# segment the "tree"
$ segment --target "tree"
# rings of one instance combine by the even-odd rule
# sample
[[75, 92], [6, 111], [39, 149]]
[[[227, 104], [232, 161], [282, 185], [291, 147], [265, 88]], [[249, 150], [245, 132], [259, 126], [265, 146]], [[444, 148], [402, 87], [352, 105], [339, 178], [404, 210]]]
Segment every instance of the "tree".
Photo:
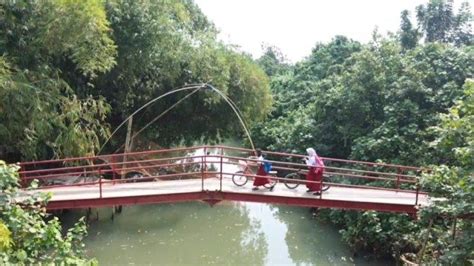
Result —
[[270, 77], [283, 74], [284, 72], [289, 70], [289, 65], [287, 62], [287, 60], [278, 47], [272, 46], [266, 45], [268, 46], [262, 46], [264, 52], [262, 56], [255, 61], [264, 69], [266, 74]]
[[464, 2], [461, 6], [458, 13], [454, 15], [453, 8], [453, 0], [431, 0], [425, 5], [421, 5], [416, 8], [418, 25], [419, 25], [425, 37], [425, 42], [435, 42], [435, 41], [454, 44], [458, 46], [463, 45], [469, 45], [473, 43], [474, 38], [470, 24], [472, 20], [472, 16], [468, 2]]
[[0, 55], [0, 137], [2, 141], [0, 148], [0, 157], [13, 161], [70, 156], [76, 156], [94, 153], [99, 145], [100, 140], [106, 136], [108, 128], [103, 122], [110, 108], [101, 97], [92, 97], [88, 94], [79, 96], [75, 93], [76, 85], [67, 81], [64, 77], [70, 72], [74, 72], [86, 83], [99, 74], [111, 68], [115, 63], [116, 48], [111, 38], [103, 4], [95, 0], [85, 1], [8, 1], [0, 3]]
[[[277, 76], [272, 77], [271, 85], [275, 103], [269, 120], [264, 123], [256, 125], [253, 132], [253, 136], [262, 147], [270, 147], [273, 149], [283, 151], [303, 151], [307, 145], [311, 146], [315, 144], [314, 139], [321, 133], [315, 124], [318, 122], [314, 117], [315, 113], [314, 106], [325, 100], [319, 96], [328, 94], [328, 90], [332, 90], [333, 80], [328, 77], [339, 74], [343, 67], [344, 61], [352, 55], [361, 50], [361, 44], [342, 36], [336, 36], [330, 43], [326, 44], [319, 43], [314, 47], [311, 55], [304, 61], [299, 63], [292, 67], [292, 70]], [[331, 148], [325, 148], [324, 152]]]
[[452, 41], [456, 46], [467, 45], [472, 45], [474, 42], [474, 36], [472, 32], [472, 20], [473, 16], [468, 2], [463, 2], [460, 7], [458, 13], [454, 22], [454, 27], [452, 35]]
[[[103, 1], [97, 0], [75, 1], [68, 0], [54, 1], [22, 1], [6, 1], [0, 5], [0, 125], [0, 157], [13, 161], [89, 155], [96, 153], [104, 140], [109, 137], [109, 127], [115, 127], [146, 102], [173, 89], [192, 83], [209, 82], [233, 100], [249, 124], [262, 120], [268, 112], [272, 101], [268, 78], [249, 56], [238, 52], [218, 41], [215, 27], [192, 1]], [[213, 141], [220, 137], [235, 136], [243, 132], [237, 119], [229, 119], [228, 113], [231, 109], [220, 95], [202, 90], [176, 107], [141, 135], [145, 142], [153, 141], [165, 146], [179, 143], [185, 139], [188, 144], [198, 140]], [[151, 106], [141, 113], [134, 122], [134, 130], [138, 130], [185, 96], [184, 92], [170, 96]], [[115, 151], [124, 140], [116, 135], [109, 151]]]
[[[99, 77], [95, 83], [96, 95], [103, 95], [112, 106], [110, 124], [114, 127], [147, 102], [163, 94], [186, 84], [208, 82], [220, 90], [234, 101], [249, 124], [261, 120], [268, 113], [271, 102], [268, 79], [264, 72], [246, 55], [236, 52], [230, 47], [218, 42], [216, 38], [217, 32], [213, 24], [209, 22], [196, 5], [190, 1], [106, 1], [107, 13], [113, 32], [113, 37], [118, 47], [117, 65], [109, 72]], [[218, 95], [209, 91], [195, 94], [154, 123], [141, 135], [142, 139], [156, 142], [163, 146], [179, 143], [184, 140], [187, 144], [197, 140], [213, 141], [217, 138], [240, 134], [242, 130], [236, 118], [228, 113], [232, 111], [226, 102]], [[140, 129], [187, 94], [187, 92], [171, 95], [149, 107], [134, 120], [133, 130]], [[115, 150], [123, 140], [119, 137], [118, 142], [111, 145]]]
[[46, 212], [45, 205], [50, 197], [50, 195], [44, 194], [36, 194], [26, 196], [20, 192], [18, 178], [18, 167], [14, 165], [6, 165], [4, 161], [0, 161], [0, 186], [1, 190], [0, 201], [0, 260], [2, 264], [36, 264], [40, 263], [53, 264], [78, 264], [95, 265], [96, 261], [85, 259], [82, 240], [86, 234], [84, 219], [82, 219], [63, 235], [61, 225], [58, 218], [49, 216]]
[[351, 153], [351, 158], [366, 160], [377, 160], [390, 161], [394, 163], [422, 165], [432, 163], [440, 163], [434, 157], [429, 155], [434, 152], [428, 145], [434, 136], [427, 128], [437, 125], [439, 120], [436, 114], [447, 110], [462, 93], [464, 80], [474, 72], [472, 66], [474, 62], [470, 48], [460, 50], [439, 44], [429, 44], [412, 50], [402, 56], [393, 53], [391, 58], [398, 58], [394, 63], [399, 66], [390, 66], [391, 72], [384, 72], [385, 88], [384, 98], [388, 99], [379, 110], [381, 114], [378, 125], [371, 129], [369, 133], [355, 138]]
[[95, 76], [110, 69], [115, 63], [116, 48], [109, 34], [110, 30], [104, 7], [101, 1], [94, 0], [76, 1], [65, 0], [61, 1], [23, 1], [6, 1], [0, 4], [0, 30], [2, 38], [0, 42], [0, 53], [8, 55], [19, 68], [27, 68], [31, 70], [39, 70], [47, 65], [54, 66], [69, 64], [85, 76]]
[[404, 10], [401, 14], [400, 36], [400, 40], [401, 44], [404, 49], [411, 49], [415, 47], [418, 43], [419, 35], [418, 30], [414, 29], [409, 17], [409, 13], [408, 10]]
[[0, 57], [0, 137], [3, 141], [0, 145], [0, 156], [13, 161], [18, 161], [22, 159], [35, 159], [93, 154], [99, 146], [100, 140], [107, 136], [108, 130], [104, 122], [109, 109], [108, 105], [100, 98], [88, 97], [84, 99], [78, 99], [64, 80], [51, 78], [47, 73], [19, 69], [9, 64], [4, 57]]
[[424, 254], [419, 254], [419, 259], [429, 263], [437, 262], [437, 263], [457, 265], [464, 264], [474, 260], [474, 241], [471, 237], [474, 233], [474, 227], [471, 219], [474, 217], [474, 181], [473, 177], [474, 169], [474, 80], [467, 80], [464, 86], [464, 96], [452, 107], [447, 114], [441, 114], [441, 123], [437, 126], [432, 128], [438, 136], [432, 145], [439, 150], [445, 160], [445, 164], [434, 167], [432, 172], [424, 176], [421, 183], [431, 192], [430, 197], [442, 199], [422, 210], [422, 218], [426, 224], [428, 220], [435, 221], [430, 231], [426, 232], [429, 236], [428, 248]]

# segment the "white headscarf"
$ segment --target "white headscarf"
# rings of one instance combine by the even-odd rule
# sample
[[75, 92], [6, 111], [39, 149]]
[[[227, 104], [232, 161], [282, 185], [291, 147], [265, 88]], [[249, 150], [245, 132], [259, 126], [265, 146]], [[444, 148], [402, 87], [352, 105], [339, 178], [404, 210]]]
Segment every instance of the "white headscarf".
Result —
[[306, 164], [309, 166], [315, 166], [324, 168], [325, 165], [324, 164], [323, 160], [321, 159], [313, 148], [307, 148], [306, 150], [309, 156], [308, 157], [306, 160]]
[[309, 156], [310, 157], [306, 160], [306, 164], [309, 166], [317, 166], [318, 164], [317, 160], [316, 159], [317, 155], [316, 151], [312, 148], [307, 148], [306, 150]]
[[312, 148], [307, 148], [306, 150], [308, 154], [310, 157], [317, 156], [317, 155], [316, 151]]

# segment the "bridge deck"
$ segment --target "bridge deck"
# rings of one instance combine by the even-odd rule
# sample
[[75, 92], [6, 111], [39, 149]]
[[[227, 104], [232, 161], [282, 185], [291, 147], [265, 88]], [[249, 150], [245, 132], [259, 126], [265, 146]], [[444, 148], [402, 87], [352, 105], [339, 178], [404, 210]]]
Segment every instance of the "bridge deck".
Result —
[[[294, 205], [322, 207], [334, 206], [339, 208], [356, 209], [377, 209], [382, 210], [408, 212], [413, 213], [415, 211], [416, 193], [390, 191], [362, 188], [331, 187], [328, 191], [324, 192], [321, 198], [306, 192], [306, 187], [302, 185], [295, 189], [288, 189], [282, 184], [277, 184], [273, 191], [263, 188], [254, 192], [250, 182], [242, 187], [235, 186], [230, 179], [224, 177], [221, 190], [219, 179], [215, 178], [204, 179], [204, 186], [201, 179], [162, 181], [131, 183], [103, 183], [101, 196], [99, 184], [95, 185], [60, 187], [40, 189], [35, 191], [52, 192], [52, 198], [49, 207], [53, 209], [81, 207], [80, 201], [96, 202], [94, 207], [107, 206], [118, 204], [140, 204], [139, 197], [161, 196], [146, 203], [159, 202], [165, 202], [176, 201], [213, 199], [218, 200], [236, 200], [287, 204]], [[426, 194], [418, 194], [418, 205], [428, 205], [428, 199]], [[200, 197], [185, 197], [188, 195], [204, 192]], [[169, 196], [171, 200], [164, 200], [164, 196]], [[217, 193], [213, 197], [209, 192]], [[134, 198], [134, 203], [127, 199]]]

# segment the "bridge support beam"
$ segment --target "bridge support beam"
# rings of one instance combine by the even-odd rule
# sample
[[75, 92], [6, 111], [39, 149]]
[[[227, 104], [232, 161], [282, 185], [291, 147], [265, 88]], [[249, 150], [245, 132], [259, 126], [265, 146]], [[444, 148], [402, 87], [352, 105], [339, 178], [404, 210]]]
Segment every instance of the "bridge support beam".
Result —
[[209, 191], [205, 190], [204, 193], [205, 194], [203, 199], [201, 200], [207, 203], [212, 207], [223, 200], [223, 197], [222, 192], [218, 191]]
[[170, 203], [197, 201], [203, 201], [212, 206], [221, 201], [239, 201], [286, 205], [325, 208], [330, 208], [356, 210], [372, 210], [384, 212], [389, 212], [413, 214], [417, 214], [417, 209], [415, 205], [392, 204], [386, 203], [362, 202], [347, 201], [312, 198], [300, 198], [288, 197], [264, 194], [242, 193], [214, 191], [199, 191], [184, 193], [136, 196], [87, 199], [78, 200], [52, 201], [48, 203], [47, 208], [49, 210], [99, 207], [110, 207], [116, 205], [140, 205], [147, 204]]
[[223, 200], [213, 199], [203, 199], [202, 201], [206, 202], [207, 203], [212, 207], [218, 203], [222, 201]]

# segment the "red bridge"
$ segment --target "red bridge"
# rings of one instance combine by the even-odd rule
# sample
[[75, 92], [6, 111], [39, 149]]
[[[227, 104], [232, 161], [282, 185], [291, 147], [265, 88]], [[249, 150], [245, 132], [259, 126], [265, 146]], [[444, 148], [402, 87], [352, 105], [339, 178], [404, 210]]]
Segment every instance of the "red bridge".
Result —
[[[252, 159], [253, 151], [248, 149], [219, 146], [198, 146], [187, 148], [180, 148], [76, 158], [20, 163], [20, 174], [22, 182], [25, 187], [35, 179], [40, 183], [37, 190], [25, 190], [24, 193], [49, 192], [53, 195], [47, 206], [49, 210], [141, 204], [166, 203], [189, 201], [205, 201], [212, 205], [223, 200], [269, 203], [314, 207], [397, 212], [415, 214], [419, 206], [428, 204], [429, 200], [426, 193], [419, 191], [417, 178], [423, 170], [415, 167], [328, 158], [323, 158], [326, 165], [323, 185], [331, 187], [319, 196], [306, 193], [305, 181], [294, 177], [303, 177], [307, 167], [300, 162], [304, 155], [272, 152], [264, 152], [274, 171], [270, 178], [277, 183], [272, 192], [265, 188], [253, 192], [251, 182], [255, 176], [256, 160]], [[242, 185], [247, 179], [251, 181]]]

